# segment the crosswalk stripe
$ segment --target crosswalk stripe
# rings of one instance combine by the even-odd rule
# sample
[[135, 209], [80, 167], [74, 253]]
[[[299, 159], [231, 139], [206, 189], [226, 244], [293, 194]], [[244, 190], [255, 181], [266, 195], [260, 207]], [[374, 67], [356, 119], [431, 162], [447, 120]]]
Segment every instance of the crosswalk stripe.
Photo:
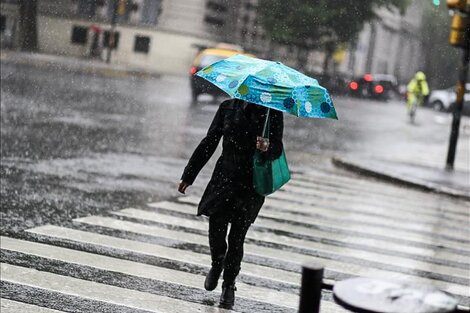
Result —
[[[293, 186], [306, 187], [310, 189], [318, 189], [335, 193], [340, 189], [342, 194], [357, 195], [365, 195], [381, 201], [392, 201], [404, 205], [417, 205], [422, 208], [431, 209], [436, 209], [437, 205], [445, 207], [457, 213], [468, 212], [468, 207], [469, 201], [453, 199], [434, 194], [391, 185], [386, 183], [380, 183], [348, 178], [343, 176], [337, 176], [332, 178], [327, 176], [320, 176], [315, 173], [310, 174], [294, 175], [287, 186]], [[400, 193], [400, 197], [396, 196]]]
[[[377, 222], [377, 221], [395, 226], [420, 229], [431, 226], [440, 231], [437, 225], [444, 225], [450, 228], [461, 227], [462, 232], [470, 233], [464, 220], [461, 215], [454, 215], [448, 211], [442, 211], [433, 215], [423, 214], [416, 210], [412, 212], [406, 211], [394, 210], [402, 205], [393, 201], [393, 209], [386, 207], [382, 204], [371, 205], [360, 202], [349, 202], [347, 199], [348, 204], [347, 208], [344, 208], [344, 204], [340, 207], [333, 206], [331, 201], [327, 202], [313, 197], [311, 198], [317, 200], [314, 205], [310, 205], [310, 212], [320, 212], [324, 214], [336, 216], [344, 214], [345, 209], [348, 212], [348, 218], [360, 215], [360, 220], [365, 221]], [[299, 193], [303, 197], [310, 193]], [[393, 219], [384, 219], [383, 216], [388, 216]], [[432, 209], [428, 209], [425, 213], [431, 213]], [[370, 215], [372, 211], [376, 215]], [[294, 188], [290, 186], [289, 190]], [[442, 218], [444, 215], [447, 219]], [[406, 224], [402, 223], [406, 220]]]
[[[46, 225], [27, 230], [27, 232], [84, 243], [105, 247], [124, 250], [131, 252], [154, 256], [208, 267], [211, 263], [211, 259], [209, 255], [183, 250], [124, 239], [93, 233], [67, 228], [51, 225]], [[297, 285], [300, 283], [300, 275], [296, 273], [243, 262], [242, 265], [243, 273], [257, 277], [268, 278], [271, 280], [285, 282]]]
[[[366, 225], [352, 221], [350, 223], [338, 222], [332, 219], [328, 220], [324, 218], [322, 219], [316, 218], [318, 220], [317, 224], [324, 226], [331, 227], [348, 231], [354, 231], [366, 233], [372, 236], [381, 236], [397, 238], [402, 238], [409, 241], [420, 242], [428, 244], [444, 246], [470, 252], [469, 244], [467, 238], [459, 238], [460, 233], [456, 231], [454, 236], [454, 232], [447, 230], [448, 233], [443, 234], [439, 232], [437, 226], [435, 234], [431, 232], [427, 234], [413, 231], [396, 229], [391, 229], [383, 225], [374, 225], [368, 224]], [[301, 207], [291, 203], [286, 203], [282, 204], [278, 202], [274, 202], [267, 201], [267, 206], [271, 205], [277, 208], [283, 207], [282, 208], [294, 211], [306, 213], [306, 207]], [[296, 221], [303, 220], [303, 216], [300, 217], [296, 214], [285, 212], [285, 215], [282, 215], [282, 219]], [[272, 211], [266, 210], [266, 216], [269, 217], [268, 214], [276, 214]], [[350, 215], [348, 213], [344, 212], [342, 217]], [[310, 210], [309, 214], [313, 213], [311, 207]]]
[[293, 178], [289, 184], [290, 185], [299, 183], [309, 187], [323, 186], [333, 188], [333, 190], [350, 191], [357, 193], [365, 194], [369, 196], [388, 196], [393, 200], [397, 199], [397, 194], [400, 194], [398, 201], [409, 201], [413, 203], [425, 202], [420, 206], [427, 208], [435, 208], [436, 203], [453, 207], [458, 212], [468, 212], [468, 207], [469, 201], [453, 199], [439, 195], [390, 184], [385, 182], [372, 181], [364, 180], [360, 180], [354, 177], [349, 177], [335, 173], [329, 172], [312, 171], [307, 173], [298, 174], [294, 174]]
[[[310, 190], [308, 194], [301, 194], [283, 191], [277, 192], [269, 196], [268, 199], [282, 200], [298, 204], [303, 204], [312, 206], [318, 206], [328, 208], [344, 207], [348, 210], [367, 211], [371, 211], [377, 214], [381, 214], [388, 215], [392, 217], [404, 214], [411, 213], [415, 218], [420, 217], [431, 217], [435, 218], [442, 217], [446, 217], [453, 220], [460, 221], [465, 217], [465, 213], [457, 213], [447, 210], [427, 209], [423, 209], [419, 207], [406, 207], [402, 205], [397, 205], [392, 202], [385, 202], [369, 203], [363, 199], [367, 199], [366, 195], [358, 199], [344, 199], [338, 198], [332, 195], [328, 195], [317, 193], [313, 190]], [[344, 206], [346, 202], [348, 206]]]
[[[358, 258], [369, 261], [383, 263], [384, 256], [377, 253], [342, 247], [338, 247], [310, 241], [288, 237], [280, 235], [261, 232], [254, 229], [250, 229], [246, 237], [250, 239], [260, 240], [277, 244], [282, 244], [303, 249], [310, 249], [321, 252], [328, 253], [334, 253], [340, 258], [344, 256]], [[193, 219], [189, 219], [141, 210], [135, 209], [125, 209], [113, 213], [118, 215], [141, 219], [173, 225], [174, 225], [206, 231], [207, 227], [207, 223]], [[394, 265], [405, 268], [422, 270], [447, 275], [451, 275], [455, 277], [468, 278], [468, 270], [464, 270], [455, 268], [422, 262], [421, 261], [388, 255], [386, 258], [386, 264]], [[288, 231], [288, 226], [283, 229]]]
[[282, 208], [286, 206], [291, 210], [309, 214], [316, 213], [317, 211], [323, 213], [327, 212], [350, 215], [351, 214], [357, 214], [363, 216], [370, 216], [397, 221], [409, 219], [415, 223], [421, 221], [428, 223], [435, 224], [445, 220], [447, 225], [451, 225], [454, 223], [458, 226], [465, 229], [465, 217], [461, 216], [450, 215], [445, 211], [438, 213], [422, 214], [422, 213], [405, 210], [400, 210], [399, 206], [391, 208], [387, 208], [380, 205], [375, 206], [363, 204], [359, 202], [348, 202], [347, 206], [340, 202], [334, 202], [317, 199], [317, 201], [309, 203], [301, 202], [294, 199], [285, 199], [277, 197], [267, 197], [265, 204], [275, 206]]
[[[394, 238], [402, 238], [407, 241], [436, 245], [439, 245], [452, 248], [470, 253], [470, 249], [468, 244], [460, 243], [443, 238], [437, 237], [429, 238], [425, 235], [421, 235], [411, 232], [392, 230], [382, 226], [373, 226], [350, 223], [346, 225], [336, 222], [323, 219], [317, 219], [284, 212], [282, 213], [277, 213], [271, 210], [265, 208], [260, 211], [259, 217], [271, 217], [285, 221], [289, 221], [305, 223], [310, 223], [314, 225], [320, 225], [324, 227], [329, 227], [340, 230], [361, 233], [369, 237], [377, 236]], [[300, 211], [300, 206], [290, 203], [286, 203], [282, 206], [287, 209]], [[194, 197], [190, 198], [183, 197], [179, 200], [193, 204], [198, 203], [198, 199]], [[267, 199], [265, 204], [281, 207], [281, 204], [271, 202]], [[313, 208], [309, 208], [311, 212]], [[153, 204], [149, 204], [151, 207]]]
[[4, 263], [1, 263], [2, 280], [5, 281], [75, 296], [124, 306], [131, 308], [147, 310], [151, 312], [166, 313], [175, 313], [175, 306], [183, 312], [220, 313], [229, 313], [230, 311], [171, 298], [143, 292], [118, 287], [51, 273]]
[[[388, 201], [378, 198], [374, 195], [369, 193], [364, 193], [348, 194], [341, 191], [343, 190], [333, 191], [326, 191], [313, 187], [297, 186], [293, 184], [288, 184], [282, 189], [288, 194], [294, 196], [308, 195], [310, 197], [315, 197], [320, 199], [324, 198], [330, 202], [354, 202], [363, 204], [361, 205], [380, 206], [387, 208], [404, 207], [403, 211], [407, 211], [411, 210], [419, 214], [425, 214], [440, 212], [440, 207], [435, 205], [425, 205], [418, 203], [404, 203], [398, 199], [389, 199]], [[463, 208], [457, 208], [453, 205], [448, 204], [444, 206], [446, 214], [454, 216], [461, 216], [469, 213]], [[428, 199], [422, 201], [429, 201]]]
[[[38, 243], [5, 237], [1, 237], [3, 249], [19, 252], [46, 258], [53, 259], [75, 264], [83, 265], [105, 270], [123, 273], [134, 276], [158, 280], [181, 285], [200, 289], [203, 285], [204, 277], [200, 275], [193, 274], [136, 262], [114, 258], [106, 256]], [[245, 298], [268, 303], [283, 307], [298, 308], [298, 296], [288, 293], [276, 291], [261, 287], [256, 287], [241, 283], [237, 283], [237, 296], [241, 298]], [[220, 284], [217, 289], [220, 291]]]
[[[451, 253], [416, 247], [378, 240], [373, 237], [367, 238], [351, 235], [347, 236], [339, 234], [335, 232], [329, 232], [301, 226], [289, 225], [269, 219], [257, 218], [255, 225], [273, 229], [289, 231], [299, 235], [316, 236], [323, 239], [337, 240], [341, 242], [353, 244], [361, 244], [373, 248], [379, 248], [389, 250], [392, 252], [405, 252], [411, 254], [425, 256], [469, 264], [470, 261], [468, 256], [459, 255]], [[187, 214], [194, 214], [195, 210], [194, 206], [165, 201], [149, 204], [151, 208], [159, 208]], [[260, 217], [273, 217], [279, 219], [283, 217], [277, 214], [267, 213], [263, 209], [260, 213]], [[315, 221], [308, 218], [295, 216], [296, 220], [314, 224]]]
[[[344, 208], [324, 207], [317, 204], [313, 205], [308, 205], [267, 198], [265, 208], [276, 208], [283, 212], [289, 213], [294, 212], [300, 212], [304, 215], [312, 215], [319, 216], [330, 219], [341, 220], [349, 222], [354, 222], [360, 224], [374, 224], [407, 230], [418, 231], [436, 232], [438, 234], [443, 231], [456, 230], [466, 234], [463, 238], [467, 238], [470, 233], [468, 229], [468, 222], [460, 217], [458, 221], [448, 221], [441, 217], [430, 217], [428, 216], [416, 218], [416, 214], [406, 213], [402, 213], [398, 215], [387, 212], [383, 215], [377, 214], [378, 209], [372, 208], [368, 209], [362, 206], [357, 210], [353, 207]], [[179, 201], [197, 204], [200, 199], [193, 196], [179, 197]]]
[[[423, 283], [435, 286], [450, 293], [466, 297], [470, 297], [467, 286], [458, 284], [445, 282], [438, 280], [389, 271], [333, 260], [320, 258], [282, 250], [282, 254], [278, 249], [271, 248], [245, 243], [244, 248], [245, 252], [256, 256], [260, 256], [301, 265], [302, 263], [310, 261], [325, 265], [325, 268], [346, 274], [357, 276], [363, 276], [380, 278], [403, 279], [409, 282]], [[200, 245], [207, 246], [207, 237], [205, 236], [170, 230], [155, 225], [151, 226], [105, 217], [91, 216], [73, 220], [76, 222], [95, 226], [104, 227], [121, 231], [128, 231], [133, 233], [172, 239]]]
[[33, 313], [31, 312], [38, 313], [65, 313], [62, 311], [60, 311], [46, 308], [31, 304], [29, 304], [10, 300], [2, 298], [0, 300], [0, 306], [1, 310], [0, 311], [3, 313]]
[[341, 194], [360, 197], [366, 195], [372, 197], [378, 201], [383, 202], [391, 202], [405, 206], [417, 206], [428, 209], [437, 209], [439, 206], [448, 208], [452, 211], [458, 213], [467, 212], [467, 207], [460, 202], [469, 204], [462, 200], [458, 201], [454, 200], [449, 200], [441, 196], [425, 193], [415, 193], [410, 196], [409, 192], [406, 193], [400, 192], [400, 197], [397, 197], [397, 191], [389, 192], [384, 192], [384, 190], [389, 190], [382, 187], [379, 189], [371, 190], [370, 187], [359, 187], [351, 186], [351, 184], [356, 184], [356, 182], [342, 185], [320, 181], [311, 182], [300, 179], [292, 179], [287, 186], [307, 188], [307, 190], [314, 189], [328, 193], [336, 193], [340, 190]]

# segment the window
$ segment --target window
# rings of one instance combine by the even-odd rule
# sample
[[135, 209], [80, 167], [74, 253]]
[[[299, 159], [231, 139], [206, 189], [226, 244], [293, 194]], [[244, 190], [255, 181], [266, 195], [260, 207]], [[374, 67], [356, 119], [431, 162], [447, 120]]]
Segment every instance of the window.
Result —
[[218, 13], [223, 13], [227, 11], [227, 8], [225, 4], [220, 3], [216, 1], [209, 1], [206, 3], [206, 7], [211, 10], [215, 11]]
[[219, 17], [209, 16], [205, 16], [205, 19], [204, 19], [206, 23], [211, 24], [214, 26], [218, 26], [220, 27], [224, 25], [225, 23], [224, 19]]
[[0, 15], [0, 32], [3, 33], [5, 31], [6, 27], [6, 16], [2, 15]]
[[147, 53], [149, 52], [150, 44], [150, 37], [144, 36], [136, 36], [135, 39], [134, 47], [134, 51], [137, 52]]
[[158, 19], [161, 13], [162, 9], [162, 0], [144, 0], [142, 9], [141, 18], [141, 22], [144, 24], [155, 25], [158, 23]]
[[[105, 48], [109, 48], [110, 46], [110, 31], [104, 31], [103, 36], [104, 34], [103, 41], [103, 45]], [[118, 47], [119, 43], [120, 33], [118, 32], [114, 32], [114, 44], [112, 48], [113, 49], [119, 48]]]
[[79, 44], [84, 45], [87, 43], [88, 29], [87, 27], [81, 26], [73, 26], [72, 33], [71, 42], [74, 44]]
[[96, 0], [79, 0], [78, 5], [78, 15], [85, 18], [91, 18], [95, 15], [97, 3]]

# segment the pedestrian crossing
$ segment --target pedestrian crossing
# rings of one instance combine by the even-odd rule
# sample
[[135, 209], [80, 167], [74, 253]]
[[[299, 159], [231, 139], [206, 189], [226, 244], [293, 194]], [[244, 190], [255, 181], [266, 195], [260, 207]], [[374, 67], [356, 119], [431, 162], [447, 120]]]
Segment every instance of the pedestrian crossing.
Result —
[[[221, 284], [214, 292], [208, 292], [203, 289], [204, 278], [211, 264], [207, 236], [207, 218], [194, 216], [199, 198], [193, 195], [155, 202], [140, 207], [119, 209], [101, 214], [76, 218], [64, 225], [45, 225], [29, 229], [12, 237], [1, 236], [2, 312], [36, 312], [40, 313], [69, 312], [297, 312], [301, 265], [307, 262], [321, 263], [325, 268], [325, 283], [360, 276], [394, 279], [435, 286], [456, 296], [463, 306], [470, 306], [470, 202], [362, 179], [329, 169], [324, 169], [313, 172], [294, 174], [291, 182], [280, 191], [268, 197], [258, 218], [247, 234], [244, 260], [241, 273], [237, 280], [236, 305], [230, 310], [217, 307]], [[331, 291], [324, 289], [320, 312], [347, 312], [333, 301]]]

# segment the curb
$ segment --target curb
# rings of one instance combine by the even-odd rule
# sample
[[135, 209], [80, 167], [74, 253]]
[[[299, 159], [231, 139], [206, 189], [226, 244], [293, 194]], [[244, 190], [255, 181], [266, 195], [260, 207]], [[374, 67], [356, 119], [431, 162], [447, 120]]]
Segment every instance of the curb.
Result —
[[470, 195], [451, 189], [434, 185], [432, 184], [427, 184], [423, 182], [414, 181], [410, 179], [385, 173], [370, 169], [353, 162], [349, 162], [339, 157], [332, 157], [332, 163], [336, 166], [355, 173], [366, 176], [372, 177], [388, 182], [403, 186], [444, 195], [459, 199], [470, 200]]
[[102, 66], [105, 64], [98, 66], [93, 66], [93, 64], [86, 64], [85, 60], [76, 59], [77, 63], [68, 64], [61, 62], [56, 62], [48, 60], [43, 60], [31, 58], [32, 59], [22, 58], [23, 59], [15, 58], [8, 58], [8, 56], [3, 55], [0, 59], [1, 63], [22, 65], [26, 65], [38, 68], [59, 68], [65, 71], [77, 73], [98, 75], [108, 77], [115, 77], [115, 78], [132, 76], [142, 78], [160, 78], [162, 74], [154, 72], [142, 71], [135, 69], [124, 69]]

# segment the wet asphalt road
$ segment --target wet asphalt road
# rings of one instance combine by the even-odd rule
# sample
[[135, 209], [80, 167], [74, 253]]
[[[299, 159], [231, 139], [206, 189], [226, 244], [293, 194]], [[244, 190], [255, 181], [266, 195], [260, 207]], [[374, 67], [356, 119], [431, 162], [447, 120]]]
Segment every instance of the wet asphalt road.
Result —
[[[60, 223], [69, 219], [110, 209], [177, 196], [175, 186], [188, 157], [207, 129], [216, 108], [209, 97], [200, 99], [201, 103], [195, 107], [190, 105], [188, 79], [165, 76], [159, 79], [140, 79], [133, 77], [118, 78], [81, 74], [54, 68], [40, 68], [3, 62], [1, 68], [1, 203], [2, 232], [6, 233], [51, 222]], [[447, 135], [442, 132], [447, 126], [435, 121], [439, 119], [448, 122], [448, 116], [424, 110], [418, 112], [418, 125], [409, 125], [404, 115], [404, 109], [399, 101], [386, 103], [335, 97], [334, 101], [341, 121], [323, 120], [307, 120], [286, 116], [285, 144], [291, 166], [294, 170], [314, 168], [334, 154], [362, 152], [371, 155], [390, 154], [408, 158], [397, 142], [400, 133], [407, 140], [415, 140], [418, 147], [441, 149], [446, 145]], [[394, 150], [386, 149], [391, 141], [398, 147]], [[206, 178], [210, 173], [210, 165], [201, 175]], [[196, 193], [201, 191], [201, 184], [194, 188]]]
[[[215, 160], [203, 171], [187, 197], [179, 198], [175, 188], [187, 159], [206, 131], [217, 107], [204, 97], [198, 106], [191, 106], [188, 79], [165, 76], [159, 79], [117, 78], [80, 74], [55, 68], [39, 68], [2, 62], [1, 73], [1, 178], [2, 258], [2, 308], [15, 312], [26, 305], [37, 305], [67, 312], [154, 312], [166, 305], [169, 312], [214, 312], [220, 290], [209, 294], [201, 288], [209, 263], [206, 220], [193, 214]], [[445, 154], [449, 115], [419, 110], [416, 125], [407, 123], [403, 105], [398, 101], [385, 103], [334, 97], [340, 121], [308, 120], [285, 116], [285, 146], [294, 178], [284, 189], [270, 197], [247, 238], [243, 270], [239, 277], [236, 312], [295, 312], [298, 301], [300, 263], [314, 260], [326, 265], [325, 278], [332, 281], [363, 275], [405, 279], [419, 283], [433, 284], [460, 297], [464, 305], [469, 305], [468, 282], [468, 202], [399, 187], [352, 174], [333, 167], [329, 159], [334, 155], [351, 154], [365, 158], [369, 156], [404, 160], [412, 158], [440, 165]], [[331, 291], [323, 293], [322, 312], [345, 312], [332, 302]], [[414, 150], [404, 150], [400, 142], [414, 142]], [[462, 143], [469, 137], [468, 128], [463, 128]], [[465, 163], [465, 155], [458, 158], [458, 167]]]

